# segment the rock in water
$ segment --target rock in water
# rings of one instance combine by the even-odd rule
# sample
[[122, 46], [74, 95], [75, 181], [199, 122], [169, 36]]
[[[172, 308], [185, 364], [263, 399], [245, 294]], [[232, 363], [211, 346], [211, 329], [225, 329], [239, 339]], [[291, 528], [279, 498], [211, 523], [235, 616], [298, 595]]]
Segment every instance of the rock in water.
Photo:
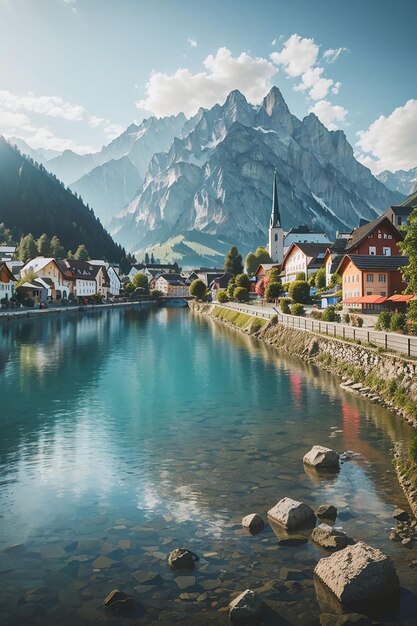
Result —
[[268, 511], [268, 516], [275, 522], [283, 526], [288, 530], [295, 530], [301, 528], [314, 526], [316, 521], [316, 517], [313, 510], [307, 505], [301, 502], [296, 501], [290, 498], [286, 497], [278, 502], [273, 508]]
[[103, 602], [103, 606], [108, 609], [117, 610], [128, 609], [132, 607], [134, 602], [132, 597], [125, 593], [117, 589], [114, 589], [107, 595]]
[[318, 518], [331, 520], [335, 520], [337, 516], [337, 508], [332, 505], [323, 504], [318, 507], [316, 514]]
[[319, 470], [335, 470], [339, 469], [339, 454], [333, 450], [319, 445], [314, 445], [308, 453], [304, 456], [303, 461], [304, 463], [313, 467]]
[[311, 536], [312, 540], [323, 548], [331, 550], [339, 550], [345, 548], [351, 541], [345, 532], [338, 530], [327, 524], [322, 523], [313, 529]]
[[394, 565], [390, 558], [378, 549], [372, 547], [361, 541], [319, 561], [314, 572], [319, 579], [336, 597], [346, 607], [358, 607], [376, 601], [394, 597], [399, 594], [399, 581]]
[[170, 552], [168, 559], [168, 563], [171, 568], [175, 570], [194, 569], [195, 565], [195, 561], [199, 560], [198, 556], [192, 552], [186, 549], [177, 548]]
[[231, 621], [238, 624], [257, 624], [261, 619], [264, 606], [263, 603], [252, 590], [248, 589], [232, 600], [229, 605], [229, 616]]
[[410, 517], [410, 515], [405, 511], [399, 508], [396, 508], [393, 514], [393, 518], [397, 521], [402, 522], [409, 521]]
[[242, 527], [247, 528], [253, 534], [257, 534], [262, 530], [264, 526], [264, 522], [262, 518], [259, 514], [253, 513], [255, 514], [250, 514], [242, 518]]

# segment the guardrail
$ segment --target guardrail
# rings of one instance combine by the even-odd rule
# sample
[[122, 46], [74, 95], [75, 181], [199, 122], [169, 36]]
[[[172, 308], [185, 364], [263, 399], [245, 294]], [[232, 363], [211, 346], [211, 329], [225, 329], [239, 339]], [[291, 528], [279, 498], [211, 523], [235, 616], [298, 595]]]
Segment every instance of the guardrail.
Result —
[[318, 320], [311, 318], [283, 314], [278, 311], [263, 311], [251, 306], [234, 305], [220, 304], [216, 303], [217, 306], [249, 314], [256, 317], [260, 317], [269, 320], [276, 315], [280, 324], [300, 330], [324, 334], [330, 337], [366, 343], [381, 347], [385, 350], [400, 353], [412, 357], [417, 357], [417, 337], [392, 333], [387, 333], [365, 328], [354, 327], [343, 324]]

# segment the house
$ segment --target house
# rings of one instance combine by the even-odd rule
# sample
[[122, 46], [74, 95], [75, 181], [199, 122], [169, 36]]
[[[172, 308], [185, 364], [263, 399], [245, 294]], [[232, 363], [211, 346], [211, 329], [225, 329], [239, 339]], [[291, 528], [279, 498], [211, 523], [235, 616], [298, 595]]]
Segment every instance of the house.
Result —
[[284, 241], [284, 254], [289, 250], [290, 246], [294, 243], [318, 243], [330, 245], [331, 243], [329, 239], [325, 233], [318, 231], [311, 230], [307, 225], [301, 225], [291, 229], [285, 234]]
[[417, 206], [417, 191], [415, 193], [409, 196], [401, 205], [397, 205], [391, 206], [385, 211], [384, 215], [393, 223], [396, 228], [400, 228], [403, 226], [408, 224], [410, 214], [415, 206]]
[[330, 285], [332, 275], [335, 273], [340, 262], [343, 257], [348, 239], [350, 235], [350, 232], [343, 233], [337, 233], [336, 239], [334, 243], [329, 246], [326, 251], [324, 258], [324, 264], [326, 271], [326, 286]]
[[262, 278], [266, 277], [272, 269], [276, 268], [280, 270], [280, 265], [276, 263], [263, 263], [258, 266], [258, 267], [255, 273], [256, 279], [259, 280]]
[[370, 222], [365, 223], [352, 231], [347, 240], [344, 252], [347, 254], [360, 255], [374, 255], [378, 256], [383, 255], [387, 256], [396, 255], [401, 255], [398, 243], [403, 240], [403, 235], [386, 215], [384, 214], [378, 218]]
[[211, 292], [213, 300], [216, 298], [217, 292], [221, 289], [227, 289], [229, 282], [233, 277], [233, 275], [227, 272], [223, 272], [223, 273], [212, 280], [208, 286]]
[[105, 267], [101, 265], [96, 265], [86, 261], [75, 259], [66, 259], [62, 261], [58, 261], [59, 266], [63, 275], [64, 281], [73, 295], [78, 298], [87, 298], [99, 294], [106, 298], [109, 294], [110, 284], [109, 276]]
[[67, 299], [70, 292], [70, 287], [64, 279], [62, 271], [57, 262], [54, 258], [46, 257], [37, 257], [27, 262], [21, 269], [20, 272], [22, 278], [33, 273], [35, 278], [42, 281], [39, 288], [47, 289], [47, 298], [52, 301], [56, 300]]
[[103, 266], [106, 270], [109, 281], [109, 285], [108, 294], [112, 296], [119, 296], [122, 285], [120, 277], [118, 272], [118, 268], [111, 264], [107, 262], [100, 260], [90, 260], [90, 263], [94, 265], [99, 265]]
[[155, 288], [162, 293], [167, 296], [178, 297], [189, 297], [189, 287], [185, 283], [182, 277], [178, 272], [177, 274], [171, 273], [161, 274], [156, 280], [155, 283]]
[[16, 279], [6, 263], [0, 262], [0, 305], [2, 300], [9, 301], [12, 299], [14, 291], [14, 283]]
[[1, 245], [0, 248], [0, 262], [6, 262], [11, 261], [14, 255], [16, 250], [16, 246], [9, 246]]
[[143, 273], [147, 276], [149, 283], [153, 279], [162, 274], [171, 273], [177, 273], [181, 270], [176, 262], [172, 264], [149, 263], [147, 264], [137, 264], [133, 265], [128, 275], [131, 282], [133, 278], [137, 273]]
[[343, 304], [356, 308], [370, 309], [379, 309], [386, 300], [395, 294], [402, 292], [405, 286], [400, 269], [408, 264], [408, 257], [398, 255], [350, 254], [345, 254], [336, 270], [342, 277]]
[[281, 269], [283, 278], [283, 284], [288, 284], [296, 280], [297, 274], [304, 273], [306, 280], [317, 270], [323, 267], [325, 254], [328, 247], [328, 243], [293, 243], [284, 257]]
[[193, 280], [202, 280], [207, 287], [209, 287], [210, 283], [215, 279], [225, 273], [225, 270], [222, 268], [199, 268], [193, 270], [188, 274], [187, 281], [190, 285]]
[[16, 290], [19, 296], [20, 301], [23, 301], [27, 298], [32, 298], [36, 302], [46, 302], [50, 297], [50, 291], [48, 287], [45, 287], [45, 283], [39, 279], [34, 279], [34, 280], [26, 282], [19, 286]]

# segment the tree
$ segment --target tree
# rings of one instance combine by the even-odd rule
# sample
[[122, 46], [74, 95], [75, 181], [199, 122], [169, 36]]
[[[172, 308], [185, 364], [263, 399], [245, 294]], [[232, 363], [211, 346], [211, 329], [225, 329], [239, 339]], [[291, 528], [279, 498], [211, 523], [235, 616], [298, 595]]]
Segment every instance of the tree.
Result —
[[189, 294], [199, 300], [203, 299], [205, 297], [207, 290], [205, 283], [201, 280], [199, 279], [195, 279], [191, 284], [189, 288]]
[[408, 265], [401, 269], [404, 278], [407, 283], [407, 291], [410, 293], [417, 293], [417, 206], [415, 206], [409, 217], [408, 224], [405, 231], [405, 236], [403, 241], [398, 244], [403, 255], [408, 256], [409, 261]]
[[235, 281], [236, 287], [243, 287], [249, 290], [250, 288], [250, 282], [249, 278], [247, 274], [241, 273], [243, 274], [239, 274], [235, 277]]
[[256, 283], [255, 290], [258, 296], [263, 297], [265, 292], [266, 287], [269, 281], [269, 277], [263, 277]]
[[153, 252], [151, 254], [151, 258], [150, 260], [151, 264], [155, 264], [155, 260]]
[[248, 302], [249, 300], [249, 290], [243, 287], [236, 287], [233, 294], [234, 299], [239, 302]]
[[59, 238], [55, 235], [56, 236], [53, 236], [50, 243], [51, 255], [53, 257], [57, 259], [62, 259], [64, 256], [65, 252], [63, 247], [60, 242]]
[[235, 246], [232, 246], [225, 258], [224, 267], [224, 271], [229, 273], [235, 275], [243, 273], [243, 268], [242, 257]]
[[272, 260], [269, 253], [267, 249], [263, 247], [259, 247], [256, 249], [255, 256], [256, 256], [258, 260], [258, 264], [264, 263], [268, 263], [268, 264], [272, 263]]
[[268, 302], [274, 301], [274, 300], [278, 298], [282, 290], [282, 284], [279, 282], [274, 281], [270, 281], [267, 286], [265, 290], [265, 296]]
[[80, 244], [82, 245], [79, 245], [75, 253], [74, 258], [78, 260], [88, 261], [90, 257], [88, 252], [84, 244]]
[[321, 289], [325, 288], [326, 284], [326, 271], [325, 267], [322, 267], [316, 272], [315, 285], [318, 289]]
[[4, 224], [5, 223], [0, 223], [0, 245], [10, 246], [14, 245], [12, 233], [11, 233], [10, 229], [6, 228]]
[[306, 280], [306, 276], [304, 272], [301, 272], [296, 275], [296, 280], [304, 281]]
[[307, 281], [297, 280], [290, 284], [288, 292], [290, 297], [297, 303], [306, 303], [309, 299], [310, 291], [310, 287]]
[[235, 291], [236, 286], [235, 279], [233, 278], [229, 280], [229, 281], [227, 289], [227, 294], [229, 298], [229, 299], [233, 299], [234, 289]]
[[252, 252], [251, 252], [246, 256], [245, 261], [245, 266], [246, 272], [250, 275], [254, 274], [259, 265], [259, 261], [256, 255]]
[[144, 258], [145, 265], [149, 265], [150, 260], [149, 258], [149, 254], [147, 251], [145, 254], [145, 260]]
[[336, 272], [332, 274], [330, 280], [330, 285], [331, 287], [335, 287], [337, 285], [341, 285], [342, 283], [342, 276], [338, 273]]
[[17, 258], [25, 263], [30, 260], [36, 257], [38, 254], [37, 246], [32, 234], [31, 233], [21, 238], [16, 253]]
[[131, 282], [127, 282], [124, 288], [125, 293], [129, 295], [130, 294], [134, 292], [135, 288], [134, 284]]
[[136, 288], [140, 287], [146, 290], [148, 290], [149, 285], [148, 278], [145, 274], [139, 272], [133, 276], [132, 281], [131, 281]]
[[268, 274], [268, 277], [271, 282], [281, 282], [280, 273], [281, 275], [281, 266], [272, 267]]
[[227, 293], [224, 289], [220, 289], [217, 294], [216, 297], [217, 301], [220, 303], [224, 303], [228, 301], [228, 297]]
[[39, 238], [36, 243], [37, 247], [37, 250], [39, 255], [45, 257], [50, 257], [51, 255], [51, 243], [47, 235], [44, 232]]

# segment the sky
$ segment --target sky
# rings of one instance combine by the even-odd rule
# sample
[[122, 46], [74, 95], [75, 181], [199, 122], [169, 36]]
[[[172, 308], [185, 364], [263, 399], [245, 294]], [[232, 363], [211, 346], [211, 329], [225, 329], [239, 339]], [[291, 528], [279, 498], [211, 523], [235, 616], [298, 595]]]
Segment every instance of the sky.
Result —
[[417, 38], [414, 33], [417, 20], [417, 0], [162, 0], [0, 0], [0, 133], [24, 138], [31, 146], [61, 151], [68, 148], [81, 153], [95, 151], [121, 133], [129, 125], [151, 115], [194, 114], [199, 106], [210, 107], [224, 100], [232, 89], [240, 89], [251, 103], [258, 104], [273, 84], [279, 87], [292, 113], [301, 118], [313, 111], [330, 130], [340, 129], [345, 132], [358, 159], [377, 173], [384, 169], [409, 169], [417, 166], [417, 82], [416, 78]]

